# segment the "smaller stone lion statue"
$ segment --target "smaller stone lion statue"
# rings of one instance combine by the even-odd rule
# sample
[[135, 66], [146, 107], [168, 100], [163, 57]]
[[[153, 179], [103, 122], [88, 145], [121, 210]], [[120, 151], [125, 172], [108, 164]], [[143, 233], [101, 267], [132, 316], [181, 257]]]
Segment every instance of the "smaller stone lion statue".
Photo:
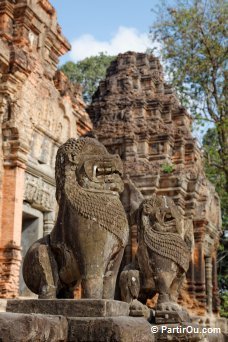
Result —
[[193, 241], [193, 228], [191, 220], [183, 220], [178, 208], [170, 197], [154, 195], [149, 199], [143, 200], [138, 210], [138, 220], [138, 248], [136, 258], [136, 266], [130, 265], [121, 273], [120, 279], [122, 299], [128, 302], [133, 302], [134, 298], [139, 298], [140, 301], [145, 304], [147, 300], [157, 293], [159, 294], [157, 305], [157, 310], [165, 311], [170, 310], [181, 310], [177, 302], [179, 292], [186, 273], [188, 269]]
[[58, 149], [56, 160], [56, 196], [59, 207], [57, 221], [51, 233], [33, 244], [26, 254], [23, 266], [23, 276], [26, 284], [31, 291], [39, 295], [39, 298], [73, 298], [73, 292], [76, 285], [81, 282], [83, 298], [106, 299], [114, 299], [116, 279], [124, 250], [128, 240], [129, 231], [128, 224], [124, 209], [118, 196], [124, 189], [122, 178], [123, 167], [119, 156], [109, 154], [103, 145], [94, 139], [87, 137], [76, 140], [70, 139]]

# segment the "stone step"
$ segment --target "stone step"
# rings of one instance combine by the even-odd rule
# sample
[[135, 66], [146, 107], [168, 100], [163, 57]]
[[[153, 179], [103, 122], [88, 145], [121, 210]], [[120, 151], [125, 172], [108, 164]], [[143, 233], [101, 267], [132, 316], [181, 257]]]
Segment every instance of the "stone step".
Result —
[[124, 302], [114, 300], [92, 299], [82, 299], [78, 300], [68, 299], [30, 299], [26, 300], [17, 299], [9, 300], [8, 299], [6, 312], [30, 314], [34, 313], [37, 314], [62, 315], [68, 317], [104, 317], [125, 316], [129, 316], [129, 304]]

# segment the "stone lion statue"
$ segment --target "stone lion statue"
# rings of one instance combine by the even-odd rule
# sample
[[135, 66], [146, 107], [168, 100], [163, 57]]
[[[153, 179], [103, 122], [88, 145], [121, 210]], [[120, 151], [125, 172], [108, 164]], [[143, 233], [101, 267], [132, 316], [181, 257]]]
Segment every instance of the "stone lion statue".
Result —
[[83, 298], [108, 299], [114, 298], [116, 279], [126, 244], [128, 240], [129, 230], [126, 215], [118, 195], [123, 191], [122, 171], [122, 163], [118, 155], [110, 155], [102, 144], [91, 138], [87, 137], [76, 140], [70, 139], [58, 149], [56, 160], [56, 196], [59, 207], [57, 221], [51, 233], [33, 244], [26, 254], [23, 266], [23, 276], [26, 284], [31, 291], [39, 295], [39, 298], [73, 298], [73, 290], [77, 284], [81, 282]]
[[193, 241], [193, 228], [191, 220], [183, 220], [178, 208], [170, 197], [154, 195], [149, 199], [143, 200], [138, 210], [138, 248], [136, 258], [136, 265], [129, 265], [121, 274], [120, 279], [122, 299], [128, 302], [133, 302], [134, 299], [139, 298], [142, 303], [146, 303], [146, 300], [157, 293], [159, 294], [157, 305], [157, 310], [165, 311], [168, 310], [181, 310], [177, 303], [178, 296], [183, 280], [188, 269]]

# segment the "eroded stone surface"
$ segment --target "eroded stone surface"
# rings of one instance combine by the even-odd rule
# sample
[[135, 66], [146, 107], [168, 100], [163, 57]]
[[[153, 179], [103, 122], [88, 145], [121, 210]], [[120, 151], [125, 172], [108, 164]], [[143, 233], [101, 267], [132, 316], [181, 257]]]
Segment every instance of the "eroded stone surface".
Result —
[[61, 315], [71, 317], [101, 317], [124, 316], [128, 316], [129, 312], [129, 306], [127, 303], [113, 300], [91, 300], [87, 299], [75, 300], [66, 299], [46, 300], [45, 299], [41, 300], [18, 300], [8, 300], [7, 307], [7, 311], [11, 312], [29, 314], [35, 313], [40, 314]]
[[151, 328], [150, 324], [143, 318], [123, 317], [107, 318], [72, 318], [68, 318], [69, 330], [68, 340], [72, 342], [74, 341], [81, 342], [111, 342], [134, 342], [138, 341], [145, 342], [151, 342], [155, 341], [154, 336], [151, 332], [150, 328]]
[[[192, 222], [182, 219], [181, 213], [170, 197], [154, 195], [148, 199], [142, 201], [137, 211], [138, 245], [138, 249], [136, 255], [136, 262], [127, 266], [120, 276], [120, 285], [125, 291], [121, 290], [122, 299], [131, 303], [131, 312], [135, 317], [133, 305], [134, 306], [133, 300], [135, 296], [145, 302], [145, 299], [157, 293], [159, 294], [156, 309], [163, 312], [170, 311], [172, 318], [171, 322], [180, 321], [180, 317], [184, 315], [184, 321], [189, 319], [188, 315], [177, 302], [181, 287], [186, 273], [188, 269], [192, 248], [194, 242]], [[136, 295], [134, 292], [136, 283], [141, 283], [141, 287]], [[168, 315], [164, 314], [163, 320], [156, 323], [165, 322], [167, 316], [167, 322], [169, 322]], [[138, 274], [130, 276], [133, 272], [131, 268], [138, 270]], [[130, 275], [126, 278], [126, 273]], [[173, 311], [177, 313], [172, 315]], [[135, 310], [138, 311], [137, 305]]]
[[158, 324], [162, 324], [176, 323], [189, 322], [190, 325], [191, 320], [188, 314], [183, 310], [179, 310], [173, 311], [175, 310], [160, 311], [156, 310], [155, 313], [155, 323]]
[[63, 317], [59, 316], [38, 315], [34, 314], [30, 315], [14, 313], [0, 313], [0, 340], [4, 342], [42, 342], [46, 341], [50, 342], [67, 341], [68, 331], [68, 326], [67, 319]]
[[43, 299], [54, 298], [74, 298], [74, 289], [81, 280], [82, 298], [105, 299], [114, 299], [116, 280], [125, 247], [128, 241], [129, 229], [126, 215], [119, 197], [124, 188], [122, 177], [123, 170], [120, 156], [109, 154], [103, 145], [94, 139], [87, 137], [78, 139], [70, 139], [58, 149], [56, 161], [56, 198], [59, 205], [59, 210], [56, 224], [50, 234], [34, 243], [26, 254], [23, 266], [23, 275], [25, 282], [29, 289]]

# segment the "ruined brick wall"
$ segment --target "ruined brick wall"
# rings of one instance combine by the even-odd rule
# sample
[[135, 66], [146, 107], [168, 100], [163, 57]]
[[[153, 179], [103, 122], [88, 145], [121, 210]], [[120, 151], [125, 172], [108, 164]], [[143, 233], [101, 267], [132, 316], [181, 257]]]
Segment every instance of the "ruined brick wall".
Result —
[[43, 214], [46, 232], [51, 229], [53, 222], [53, 214], [55, 203], [54, 194], [55, 190], [54, 171], [55, 156], [59, 145], [65, 142], [67, 138], [82, 134], [91, 129], [91, 123], [85, 111], [80, 87], [71, 85], [63, 74], [57, 71], [58, 58], [67, 52], [71, 47], [62, 34], [57, 21], [55, 10], [47, 0], [22, 0], [18, 1], [0, 0], [0, 122], [1, 126], [0, 147], [0, 277], [0, 297], [13, 297], [18, 295], [18, 283], [21, 254], [21, 236], [23, 203], [30, 208], [34, 208]]
[[[170, 86], [164, 82], [163, 71], [158, 59], [151, 55], [130, 52], [124, 54], [120, 54], [107, 71], [106, 79], [100, 83], [99, 87], [88, 110], [95, 128], [95, 132], [102, 143], [113, 153], [119, 153], [124, 162], [125, 172], [146, 198], [154, 193], [171, 196], [179, 207], [184, 218], [193, 219], [195, 247], [189, 271], [187, 277], [186, 289], [182, 294], [182, 302], [192, 313], [203, 314], [208, 312], [218, 313], [218, 294], [216, 274], [216, 250], [218, 245], [221, 228], [220, 208], [219, 199], [214, 188], [205, 177], [203, 166], [202, 153], [191, 133], [191, 124], [192, 120], [186, 109], [181, 106], [176, 95]], [[125, 262], [129, 262], [136, 249], [137, 239], [135, 228], [132, 226], [132, 234]], [[124, 195], [125, 210], [129, 211], [130, 199], [130, 193]]]

